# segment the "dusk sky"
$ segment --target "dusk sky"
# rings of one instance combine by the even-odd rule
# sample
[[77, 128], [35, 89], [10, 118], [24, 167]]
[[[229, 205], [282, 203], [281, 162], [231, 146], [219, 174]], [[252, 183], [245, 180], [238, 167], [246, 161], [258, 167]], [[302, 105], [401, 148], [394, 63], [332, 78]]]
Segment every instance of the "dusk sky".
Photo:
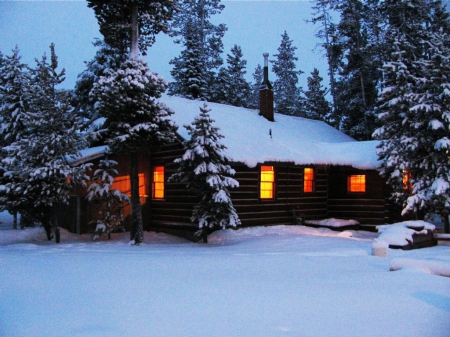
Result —
[[[96, 37], [101, 38], [93, 11], [87, 7], [87, 1], [0, 1], [0, 50], [9, 56], [16, 43], [21, 51], [22, 60], [30, 66], [34, 65], [34, 58], [41, 58], [45, 51], [48, 55], [50, 43], [55, 43], [60, 68], [66, 68], [67, 78], [62, 87], [73, 88], [78, 74], [85, 69], [84, 62], [92, 59], [95, 53], [92, 43]], [[305, 72], [300, 78], [300, 85], [306, 88], [306, 79], [315, 67], [319, 69], [322, 77], [326, 75], [326, 61], [321, 50], [313, 50], [318, 40], [313, 36], [317, 27], [304, 22], [311, 17], [311, 3], [307, 1], [223, 1], [225, 8], [221, 14], [214, 17], [214, 22], [227, 24], [228, 29], [224, 38], [224, 62], [234, 43], [242, 47], [244, 57], [247, 61], [247, 79], [252, 80], [251, 75], [258, 63], [263, 64], [263, 52], [269, 52], [271, 60], [276, 53], [281, 41], [281, 35], [286, 30], [293, 43], [298, 48], [295, 55], [299, 58], [297, 69]], [[155, 45], [149, 49], [147, 59], [150, 69], [159, 73], [166, 79], [171, 80], [169, 61], [180, 54], [180, 46], [174, 44], [169, 36], [159, 35]]]

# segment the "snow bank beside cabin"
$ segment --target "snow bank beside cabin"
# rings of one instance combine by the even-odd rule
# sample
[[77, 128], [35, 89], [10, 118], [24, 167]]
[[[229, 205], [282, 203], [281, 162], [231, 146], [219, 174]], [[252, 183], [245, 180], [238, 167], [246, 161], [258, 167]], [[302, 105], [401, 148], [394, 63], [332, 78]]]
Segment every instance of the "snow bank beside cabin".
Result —
[[405, 246], [410, 244], [413, 240], [413, 234], [427, 234], [428, 230], [434, 231], [436, 226], [424, 221], [420, 220], [418, 221], [406, 221], [390, 225], [382, 225], [376, 227], [380, 234], [378, 240], [386, 242], [390, 245], [395, 246]]
[[314, 225], [326, 227], [338, 228], [350, 226], [355, 226], [360, 224], [358, 221], [354, 220], [347, 220], [343, 219], [329, 218], [330, 219], [318, 220], [308, 220], [306, 223], [309, 225]]
[[450, 277], [450, 266], [448, 261], [441, 261], [421, 259], [393, 258], [390, 262], [390, 271], [406, 270], [424, 272], [430, 274], [439, 276]]

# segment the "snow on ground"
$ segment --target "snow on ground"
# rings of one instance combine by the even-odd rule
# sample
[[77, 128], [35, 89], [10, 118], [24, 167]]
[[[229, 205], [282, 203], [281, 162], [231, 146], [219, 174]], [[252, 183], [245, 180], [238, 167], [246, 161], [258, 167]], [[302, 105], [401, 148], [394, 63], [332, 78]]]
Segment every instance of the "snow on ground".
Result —
[[[62, 230], [62, 244], [45, 241], [44, 231], [40, 228], [21, 230], [0, 230], [0, 337], [103, 336], [292, 336], [313, 337], [330, 336], [358, 337], [402, 336], [439, 337], [450, 336], [450, 278], [434, 275], [425, 268], [416, 268], [425, 262], [450, 265], [450, 245], [407, 251], [389, 249], [387, 258], [371, 256], [371, 243], [378, 234], [359, 231], [347, 231], [340, 233], [324, 228], [318, 229], [299, 226], [273, 226], [219, 231], [212, 234], [208, 244], [192, 243], [166, 234], [146, 233], [144, 245], [130, 247], [127, 234], [113, 234], [112, 240], [92, 242], [89, 236], [77, 236]], [[391, 261], [408, 261], [411, 267], [391, 272]]]

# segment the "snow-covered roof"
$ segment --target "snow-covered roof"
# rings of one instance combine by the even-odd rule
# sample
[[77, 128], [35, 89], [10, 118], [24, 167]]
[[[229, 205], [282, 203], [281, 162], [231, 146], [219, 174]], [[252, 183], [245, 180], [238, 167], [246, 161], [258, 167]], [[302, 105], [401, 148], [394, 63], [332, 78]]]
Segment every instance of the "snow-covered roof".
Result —
[[84, 149], [80, 151], [80, 156], [75, 158], [69, 159], [70, 164], [74, 166], [76, 166], [101, 157], [103, 156], [108, 148], [107, 144], [102, 146], [100, 146]]
[[[271, 162], [291, 162], [299, 165], [314, 164], [347, 165], [362, 169], [376, 169], [379, 165], [376, 153], [377, 141], [371, 141], [359, 142], [323, 122], [297, 117], [275, 114], [275, 122], [271, 122], [259, 115], [258, 110], [240, 108], [222, 104], [212, 103], [206, 103], [211, 110], [209, 114], [215, 121], [214, 125], [220, 128], [220, 133], [225, 137], [222, 141], [226, 146], [225, 154], [232, 162], [241, 162], [250, 167], [255, 167], [258, 163]], [[200, 112], [199, 108], [204, 102], [165, 95], [160, 100], [176, 113], [171, 117], [179, 127], [178, 133], [185, 139], [189, 138], [188, 131], [182, 126], [190, 124]]]

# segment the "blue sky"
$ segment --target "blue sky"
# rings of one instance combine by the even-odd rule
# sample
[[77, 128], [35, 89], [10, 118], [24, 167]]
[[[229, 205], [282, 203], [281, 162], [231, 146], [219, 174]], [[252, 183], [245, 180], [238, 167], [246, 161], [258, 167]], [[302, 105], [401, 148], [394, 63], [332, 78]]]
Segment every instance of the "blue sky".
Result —
[[[9, 55], [16, 44], [18, 45], [24, 62], [33, 65], [35, 58], [41, 58], [44, 52], [48, 52], [50, 43], [55, 43], [60, 66], [66, 68], [66, 80], [63, 87], [73, 88], [77, 76], [84, 68], [84, 62], [92, 59], [95, 53], [92, 43], [96, 37], [101, 38], [93, 11], [86, 6], [86, 1], [77, 1], [0, 1], [0, 51]], [[234, 44], [241, 46], [245, 58], [248, 62], [247, 69], [249, 81], [257, 63], [262, 64], [264, 51], [270, 53], [271, 57], [276, 53], [281, 41], [281, 35], [286, 30], [297, 49], [296, 55], [299, 59], [297, 69], [306, 72], [300, 78], [300, 85], [306, 88], [306, 78], [315, 67], [319, 69], [322, 76], [326, 75], [326, 61], [319, 49], [312, 51], [318, 41], [314, 36], [316, 27], [304, 22], [311, 17], [311, 3], [307, 1], [253, 1], [222, 1], [226, 9], [214, 18], [215, 22], [225, 23], [228, 28], [224, 38], [224, 60]], [[149, 49], [147, 59], [150, 69], [159, 73], [170, 81], [170, 68], [169, 61], [179, 55], [180, 47], [174, 44], [168, 36], [160, 35], [153, 47]], [[275, 75], [271, 75], [272, 81]]]

